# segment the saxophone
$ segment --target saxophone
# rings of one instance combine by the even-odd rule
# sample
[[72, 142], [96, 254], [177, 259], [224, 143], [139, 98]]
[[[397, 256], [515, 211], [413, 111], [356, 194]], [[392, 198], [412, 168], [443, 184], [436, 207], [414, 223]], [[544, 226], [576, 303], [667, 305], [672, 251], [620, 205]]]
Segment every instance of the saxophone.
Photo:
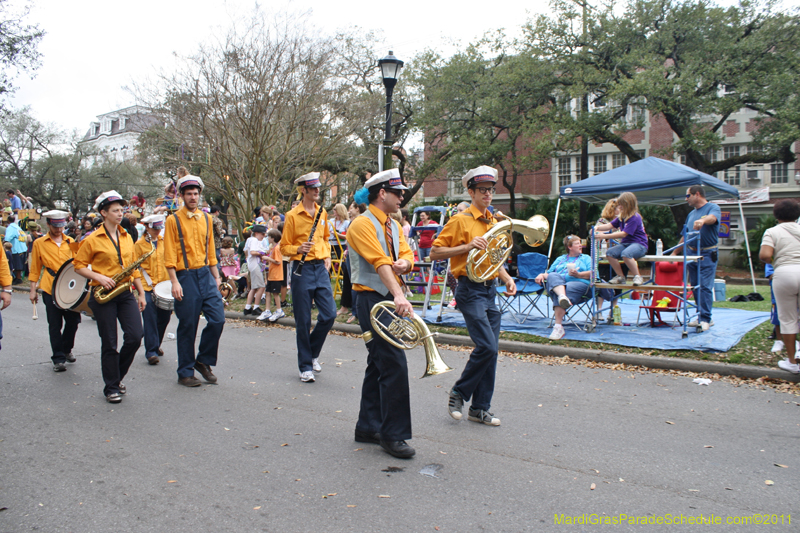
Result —
[[[95, 287], [93, 294], [95, 301], [100, 304], [107, 303], [125, 291], [129, 291], [132, 283], [132, 274], [146, 259], [156, 251], [156, 247], [152, 243], [151, 239], [146, 234], [145, 239], [151, 243], [151, 250], [144, 254], [131, 264], [120, 272], [111, 278], [116, 283], [112, 290], [108, 291], [102, 286]], [[127, 280], [121, 283], [119, 283], [123, 280]]]

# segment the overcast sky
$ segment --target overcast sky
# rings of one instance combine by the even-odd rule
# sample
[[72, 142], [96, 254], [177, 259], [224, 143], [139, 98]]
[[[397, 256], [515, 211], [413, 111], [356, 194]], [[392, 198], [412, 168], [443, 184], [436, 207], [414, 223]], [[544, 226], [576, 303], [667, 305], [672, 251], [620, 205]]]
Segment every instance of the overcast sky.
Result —
[[[123, 87], [174, 63], [175, 55], [189, 55], [212, 33], [222, 34], [236, 16], [252, 11], [255, 4], [252, 0], [141, 0], [135, 2], [117, 2], [105, 0], [32, 0], [33, 6], [29, 21], [37, 24], [47, 33], [40, 46], [44, 61], [33, 80], [23, 75], [17, 81], [19, 89], [11, 104], [17, 107], [29, 105], [37, 119], [83, 134], [97, 115], [126, 107], [135, 103]], [[388, 49], [375, 52], [382, 57], [391, 48], [400, 59], [407, 60], [426, 47], [448, 50], [452, 41], [469, 42], [489, 30], [504, 28], [513, 34], [533, 13], [547, 9], [547, 1], [507, 0], [487, 3], [461, 4], [439, 0], [407, 0], [403, 2], [296, 0], [283, 4], [278, 1], [265, 3], [271, 10], [282, 4], [284, 11], [300, 12], [311, 10], [311, 22], [325, 34], [354, 26], [383, 31]], [[24, 0], [11, 0], [12, 4], [21, 5]], [[796, 5], [800, 0], [789, 0], [787, 4]], [[727, 5], [734, 0], [722, 0]]]
[[[189, 55], [213, 32], [222, 33], [239, 14], [251, 11], [255, 2], [242, 0], [140, 0], [136, 2], [110, 2], [106, 0], [35, 0], [29, 21], [38, 24], [47, 33], [40, 46], [44, 62], [32, 80], [24, 75], [17, 79], [19, 89], [12, 103], [16, 107], [28, 105], [39, 120], [84, 133], [97, 115], [132, 105], [134, 99], [122, 88], [138, 78], [147, 77], [160, 68], [169, 67], [175, 60], [174, 54]], [[448, 2], [412, 0], [400, 3], [353, 0], [338, 2], [315, 0], [297, 0], [286, 4], [284, 9], [296, 12], [310, 10], [312, 23], [325, 33], [354, 26], [382, 30], [387, 43], [387, 50], [375, 52], [383, 57], [390, 47], [400, 59], [407, 60], [426, 47], [444, 46], [446, 42], [458, 39], [467, 42], [489, 29], [519, 27], [527, 18], [526, 10], [535, 3], [512, 0], [493, 4], [491, 9], [482, 9], [479, 17]], [[11, 0], [18, 5], [23, 0]]]

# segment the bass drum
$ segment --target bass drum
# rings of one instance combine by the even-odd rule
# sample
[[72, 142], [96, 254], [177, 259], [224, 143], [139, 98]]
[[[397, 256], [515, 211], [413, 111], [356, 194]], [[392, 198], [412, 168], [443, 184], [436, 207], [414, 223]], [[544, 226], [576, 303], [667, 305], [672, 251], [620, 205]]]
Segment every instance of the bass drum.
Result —
[[60, 309], [78, 312], [84, 312], [89, 316], [93, 316], [92, 310], [88, 306], [89, 297], [90, 293], [89, 280], [81, 276], [76, 273], [73, 264], [73, 259], [70, 259], [62, 265], [54, 277], [52, 288], [52, 294], [55, 305]]
[[167, 280], [160, 282], [153, 287], [152, 293], [153, 301], [156, 307], [164, 310], [168, 310], [172, 311], [174, 308], [174, 299], [172, 295], [172, 284], [170, 280]]

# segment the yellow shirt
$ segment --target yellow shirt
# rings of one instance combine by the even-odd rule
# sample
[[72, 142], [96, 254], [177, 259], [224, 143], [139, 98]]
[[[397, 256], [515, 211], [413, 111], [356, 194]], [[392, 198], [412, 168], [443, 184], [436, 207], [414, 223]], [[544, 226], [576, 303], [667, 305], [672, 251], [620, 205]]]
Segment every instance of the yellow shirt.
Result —
[[[309, 215], [301, 203], [286, 214], [284, 228], [280, 244], [280, 249], [283, 256], [289, 256], [291, 260], [300, 260], [302, 256], [297, 250], [302, 243], [307, 242], [313, 222], [315, 216], [320, 207], [315, 203], [314, 208], [314, 215]], [[323, 210], [317, 225], [314, 237], [314, 243], [305, 260], [323, 259], [330, 258], [331, 254], [329, 240], [330, 232], [327, 220], [327, 213]]]
[[[156, 252], [151, 255], [143, 262], [141, 266], [151, 278], [152, 285], [147, 283], [147, 278], [142, 275], [142, 284], [145, 291], [151, 291], [156, 284], [169, 279], [165, 264], [165, 251], [164, 240], [162, 236], [158, 236], [156, 243]], [[137, 258], [140, 257], [151, 250], [151, 243], [147, 241], [146, 234], [135, 243], [135, 253]]]
[[[92, 265], [92, 271], [111, 278], [122, 271], [124, 265], [130, 265], [137, 258], [134, 254], [134, 243], [131, 237], [124, 228], [118, 226], [119, 243], [119, 255], [116, 246], [106, 232], [106, 227], [101, 225], [98, 229], [81, 242], [81, 246], [72, 264], [76, 270]], [[141, 278], [141, 273], [137, 270], [133, 272], [132, 278]], [[96, 286], [100, 283], [91, 280], [90, 285]], [[122, 259], [123, 265], [118, 260], [120, 254]]]
[[0, 286], [4, 287], [11, 286], [13, 282], [7, 258], [5, 252], [0, 255]]
[[[213, 232], [213, 222], [209, 215], [198, 209], [194, 212], [195, 216], [190, 218], [188, 208], [182, 207], [175, 215], [167, 217], [165, 225], [164, 239], [166, 268], [175, 268], [176, 272], [188, 268], [184, 264], [183, 255], [175, 217], [179, 218], [184, 239], [189, 270], [203, 267], [206, 263], [210, 266], [217, 265]], [[205, 220], [208, 216], [208, 224]]]
[[[459, 246], [470, 242], [476, 237], [483, 236], [496, 221], [490, 212], [481, 213], [473, 204], [465, 211], [452, 217], [444, 227], [442, 231], [433, 243], [433, 247], [445, 247], [449, 248]], [[468, 253], [450, 257], [450, 270], [456, 278], [467, 275], [466, 264]], [[480, 218], [490, 220], [491, 224], [478, 219]], [[491, 279], [497, 278], [499, 271]]]
[[62, 265], [74, 256], [70, 244], [75, 241], [70, 237], [62, 235], [62, 241], [60, 246], [53, 241], [49, 233], [47, 233], [33, 242], [31, 255], [30, 278], [30, 282], [38, 282], [44, 266], [44, 274], [42, 275], [40, 287], [43, 292], [52, 294], [53, 277], [47, 269], [57, 272]]
[[[373, 266], [377, 270], [380, 266], [393, 264], [392, 258], [386, 255], [378, 239], [372, 221], [363, 216], [357, 216], [349, 226], [346, 234], [348, 247], [357, 253]], [[406, 259], [413, 265], [413, 253], [405, 239], [402, 228], [393, 220], [393, 231], [398, 232], [399, 250], [399, 259]], [[385, 228], [388, 215], [371, 204], [369, 210]], [[353, 289], [359, 291], [374, 291], [370, 288], [354, 282]], [[395, 274], [396, 281], [402, 285], [401, 279]], [[391, 246], [391, 241], [386, 237], [387, 245]]]

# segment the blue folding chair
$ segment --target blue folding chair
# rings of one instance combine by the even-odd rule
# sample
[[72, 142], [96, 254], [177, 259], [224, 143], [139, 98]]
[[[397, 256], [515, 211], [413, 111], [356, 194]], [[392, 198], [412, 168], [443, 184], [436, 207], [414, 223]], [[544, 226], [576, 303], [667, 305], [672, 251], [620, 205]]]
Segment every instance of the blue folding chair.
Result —
[[518, 276], [515, 280], [517, 288], [516, 296], [504, 296], [505, 287], [501, 286], [497, 288], [500, 312], [509, 312], [514, 320], [519, 324], [523, 324], [535, 310], [545, 319], [549, 316], [549, 305], [545, 304], [544, 311], [538, 306], [544, 292], [544, 287], [534, 281], [537, 276], [546, 271], [548, 264], [548, 256], [538, 253], [533, 252], [517, 255]]

